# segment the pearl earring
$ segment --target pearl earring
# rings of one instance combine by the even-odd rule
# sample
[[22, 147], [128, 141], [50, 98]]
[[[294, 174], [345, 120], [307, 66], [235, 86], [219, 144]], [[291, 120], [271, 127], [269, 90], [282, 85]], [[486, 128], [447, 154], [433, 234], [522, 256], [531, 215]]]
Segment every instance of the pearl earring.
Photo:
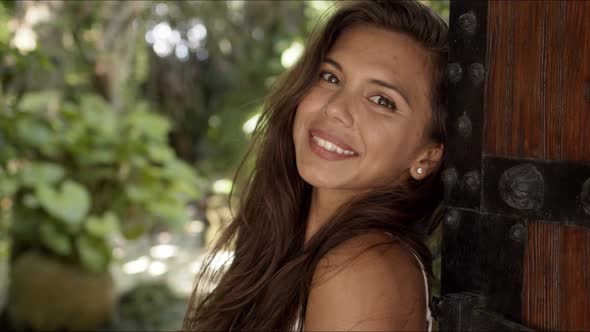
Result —
[[419, 168], [416, 169], [418, 170], [416, 170], [418, 174], [422, 174], [423, 170], [420, 166]]

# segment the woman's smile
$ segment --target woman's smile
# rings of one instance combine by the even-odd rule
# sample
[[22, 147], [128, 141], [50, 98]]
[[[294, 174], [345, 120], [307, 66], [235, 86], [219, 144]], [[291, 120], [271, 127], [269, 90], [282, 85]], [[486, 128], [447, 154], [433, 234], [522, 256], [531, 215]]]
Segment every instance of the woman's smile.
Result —
[[312, 152], [324, 159], [332, 161], [355, 158], [360, 154], [336, 137], [318, 129], [312, 129], [309, 133], [309, 146]]
[[311, 151], [312, 151], [317, 155], [324, 159], [332, 161], [347, 159], [355, 158], [359, 155], [354, 152], [347, 150], [343, 150], [329, 141], [326, 141], [316, 136], [310, 135], [309, 143]]

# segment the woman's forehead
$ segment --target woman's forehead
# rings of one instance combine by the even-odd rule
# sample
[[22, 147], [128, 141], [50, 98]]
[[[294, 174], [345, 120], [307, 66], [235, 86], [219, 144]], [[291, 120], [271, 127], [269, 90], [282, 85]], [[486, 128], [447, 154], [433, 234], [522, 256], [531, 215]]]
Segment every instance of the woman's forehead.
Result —
[[404, 68], [397, 68], [396, 64], [402, 64], [422, 69], [429, 59], [429, 52], [420, 46], [418, 42], [411, 37], [403, 33], [389, 30], [369, 25], [357, 25], [344, 30], [338, 37], [330, 49], [328, 55], [336, 55], [347, 58], [343, 60], [354, 60], [356, 63], [370, 65], [382, 65], [384, 70], [390, 69], [393, 70]]

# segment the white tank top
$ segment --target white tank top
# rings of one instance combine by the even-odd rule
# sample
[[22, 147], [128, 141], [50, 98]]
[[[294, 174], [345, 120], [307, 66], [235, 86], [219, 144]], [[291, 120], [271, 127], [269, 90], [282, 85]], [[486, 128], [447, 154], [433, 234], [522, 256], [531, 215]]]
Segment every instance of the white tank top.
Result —
[[[416, 254], [412, 249], [408, 248], [418, 262], [420, 266], [423, 275], [425, 287], [426, 303], [426, 315], [427, 331], [432, 331], [432, 320], [433, 320], [430, 309], [429, 304], [430, 295], [429, 294], [429, 288], [427, 276], [423, 265], [421, 261]], [[296, 331], [301, 323], [302, 323], [299, 317], [293, 326], [292, 325], [291, 331]], [[303, 327], [302, 330], [303, 332]]]

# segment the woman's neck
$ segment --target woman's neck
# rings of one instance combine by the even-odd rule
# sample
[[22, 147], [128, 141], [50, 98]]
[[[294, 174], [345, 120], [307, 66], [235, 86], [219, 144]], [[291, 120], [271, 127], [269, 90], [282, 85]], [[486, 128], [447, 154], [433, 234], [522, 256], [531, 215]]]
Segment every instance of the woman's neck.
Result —
[[328, 222], [335, 211], [353, 196], [355, 192], [348, 190], [337, 190], [318, 188], [313, 187], [311, 201], [308, 215], [306, 225], [305, 243], [326, 223]]

